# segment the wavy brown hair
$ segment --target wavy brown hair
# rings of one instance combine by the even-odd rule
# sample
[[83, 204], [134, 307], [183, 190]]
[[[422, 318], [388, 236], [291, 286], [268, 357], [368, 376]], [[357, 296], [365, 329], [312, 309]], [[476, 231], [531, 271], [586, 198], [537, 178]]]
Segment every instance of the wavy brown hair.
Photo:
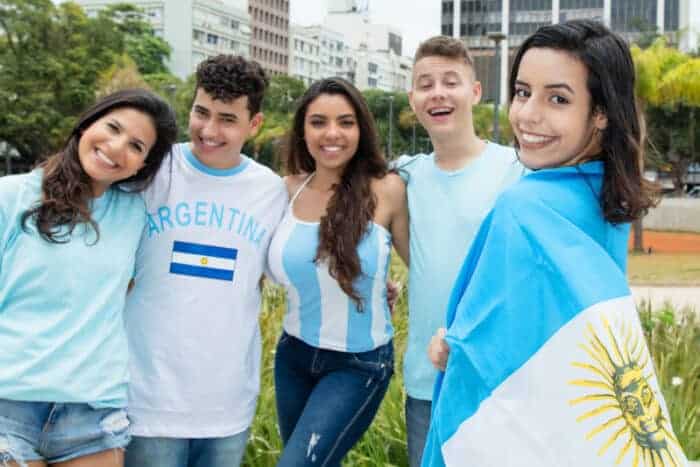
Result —
[[28, 221], [32, 220], [42, 238], [51, 243], [67, 243], [76, 226], [80, 224], [86, 224], [92, 227], [99, 238], [99, 229], [90, 212], [91, 201], [94, 196], [90, 178], [81, 165], [78, 153], [79, 141], [84, 131], [99, 119], [114, 110], [122, 108], [132, 108], [149, 116], [155, 128], [156, 140], [145, 159], [143, 167], [134, 175], [112, 185], [117, 186], [128, 184], [129, 191], [139, 191], [144, 189], [152, 180], [177, 136], [177, 127], [174, 112], [166, 102], [151, 92], [141, 89], [131, 89], [116, 92], [101, 99], [83, 113], [71, 132], [62, 150], [51, 156], [39, 165], [43, 170], [41, 192], [41, 200], [22, 214], [22, 226], [26, 231]]
[[582, 62], [588, 71], [587, 87], [591, 97], [590, 114], [601, 111], [607, 118], [607, 127], [602, 131], [601, 146], [601, 158], [604, 164], [604, 175], [600, 201], [604, 218], [611, 223], [629, 222], [641, 218], [657, 202], [657, 191], [655, 185], [643, 178], [643, 151], [644, 131], [643, 118], [638, 108], [635, 93], [635, 70], [630, 51], [626, 42], [600, 23], [592, 20], [574, 20], [559, 24], [543, 26], [524, 41], [514, 58], [509, 85], [511, 102], [515, 94], [515, 83], [523, 56], [530, 48], [548, 48], [566, 52]]
[[357, 305], [360, 310], [364, 307], [361, 299], [352, 282], [362, 273], [357, 247], [373, 219], [377, 201], [371, 189], [371, 179], [384, 177], [388, 172], [388, 164], [378, 147], [378, 137], [374, 119], [361, 93], [349, 82], [341, 78], [328, 78], [313, 83], [301, 98], [293, 118], [293, 124], [283, 148], [287, 174], [313, 173], [317, 167], [304, 140], [304, 126], [307, 109], [311, 103], [321, 95], [339, 95], [344, 97], [353, 108], [359, 128], [359, 141], [357, 151], [345, 168], [339, 182], [332, 187], [334, 191], [328, 204], [326, 213], [320, 220], [319, 242], [315, 262], [327, 260], [330, 274], [339, 284], [341, 288]]

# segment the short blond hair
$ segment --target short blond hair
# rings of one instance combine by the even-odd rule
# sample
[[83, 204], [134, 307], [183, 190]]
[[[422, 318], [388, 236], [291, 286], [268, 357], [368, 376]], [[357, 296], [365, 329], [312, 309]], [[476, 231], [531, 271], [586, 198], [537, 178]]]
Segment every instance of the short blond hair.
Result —
[[420, 43], [414, 57], [414, 64], [423, 58], [433, 56], [448, 58], [462, 61], [466, 64], [473, 68], [473, 61], [465, 44], [459, 39], [441, 35], [432, 37]]

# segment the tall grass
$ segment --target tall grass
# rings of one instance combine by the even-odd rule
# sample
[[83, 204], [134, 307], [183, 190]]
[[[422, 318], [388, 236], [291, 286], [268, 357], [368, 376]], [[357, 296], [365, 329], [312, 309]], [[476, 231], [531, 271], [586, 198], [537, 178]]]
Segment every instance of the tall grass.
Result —
[[670, 413], [672, 425], [680, 443], [690, 460], [700, 460], [700, 311], [694, 312], [690, 309], [675, 310], [669, 303], [654, 312], [650, 304], [645, 302], [640, 305], [640, 316], [657, 372], [657, 376]]
[[[700, 318], [689, 310], [676, 310], [668, 306], [655, 312], [646, 304], [639, 309], [643, 325], [655, 363], [659, 379], [671, 416], [673, 426], [681, 444], [690, 459], [700, 459]], [[407, 299], [405, 288], [396, 304], [394, 311], [396, 371], [384, 400], [374, 421], [368, 431], [346, 458], [344, 465], [368, 467], [407, 466], [406, 430], [403, 407], [405, 395], [403, 388], [401, 371], [407, 336]], [[281, 332], [281, 325], [284, 309], [284, 294], [278, 287], [264, 285], [264, 307], [260, 322], [263, 342], [263, 357], [261, 381], [261, 391], [250, 441], [248, 445], [244, 465], [250, 467], [273, 467], [282, 449], [277, 427], [273, 378], [274, 348]], [[394, 261], [391, 270], [392, 279], [407, 284], [406, 269]]]

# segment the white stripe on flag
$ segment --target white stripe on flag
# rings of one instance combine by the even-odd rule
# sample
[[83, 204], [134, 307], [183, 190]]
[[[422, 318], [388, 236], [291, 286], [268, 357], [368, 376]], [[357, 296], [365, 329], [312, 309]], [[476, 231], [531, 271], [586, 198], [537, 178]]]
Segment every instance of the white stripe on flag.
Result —
[[[661, 394], [633, 300], [628, 296], [599, 303], [581, 312], [548, 340], [546, 344], [499, 386], [441, 447], [447, 466], [475, 465], [480, 467], [585, 466], [652, 466], [651, 457], [656, 466], [683, 466], [685, 459], [673, 437], [666, 407]], [[637, 411], [637, 415], [630, 414], [631, 407]], [[622, 410], [623, 400], [628, 412]]]
[[173, 252], [172, 257], [172, 262], [186, 265], [219, 269], [232, 271], [234, 270], [236, 261], [232, 259], [199, 255], [197, 254], [184, 253], [180, 252]]

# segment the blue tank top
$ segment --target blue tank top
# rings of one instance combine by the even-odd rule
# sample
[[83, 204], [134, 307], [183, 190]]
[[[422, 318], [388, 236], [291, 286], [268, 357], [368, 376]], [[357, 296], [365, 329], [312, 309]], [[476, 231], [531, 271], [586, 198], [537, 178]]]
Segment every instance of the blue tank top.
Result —
[[314, 263], [319, 241], [319, 222], [308, 222], [297, 219], [293, 213], [293, 203], [311, 178], [311, 174], [291, 199], [287, 210], [271, 241], [268, 254], [269, 269], [273, 279], [285, 287], [287, 295], [287, 308], [283, 323], [284, 331], [314, 347], [347, 352], [362, 352], [372, 350], [390, 341], [393, 336], [393, 329], [386, 297], [386, 285], [391, 247], [391, 235], [382, 225], [372, 222], [357, 248], [362, 271], [353, 284], [362, 299], [363, 307], [360, 311], [355, 303], [341, 288], [336, 280], [331, 277], [326, 262]]

